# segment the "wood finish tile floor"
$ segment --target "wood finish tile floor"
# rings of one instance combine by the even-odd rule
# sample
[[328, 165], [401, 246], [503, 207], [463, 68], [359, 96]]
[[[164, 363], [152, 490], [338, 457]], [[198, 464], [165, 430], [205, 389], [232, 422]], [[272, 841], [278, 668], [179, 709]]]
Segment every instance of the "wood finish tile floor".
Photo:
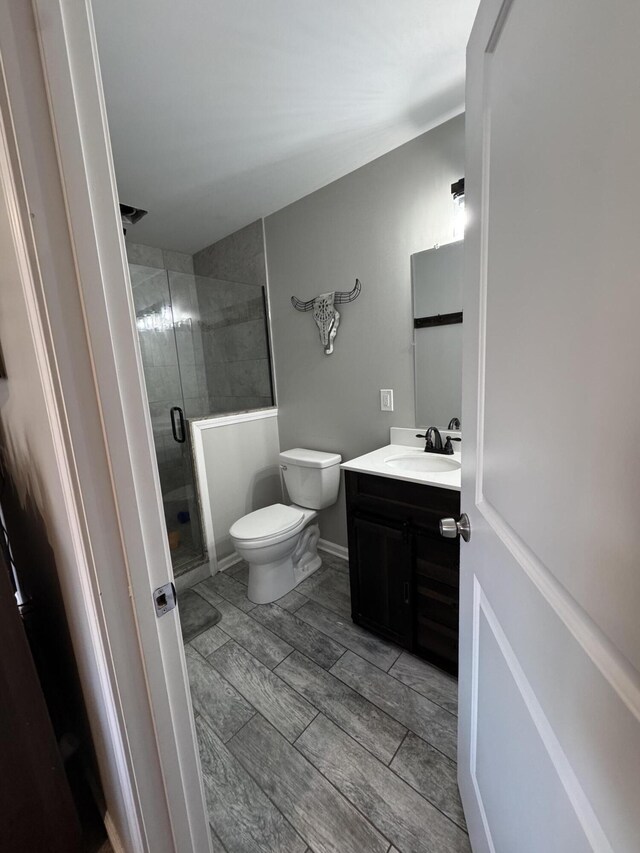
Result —
[[[214, 851], [223, 853], [471, 853], [456, 781], [457, 684], [453, 678], [351, 623], [347, 562], [321, 551], [324, 566], [276, 604], [256, 606], [246, 598], [248, 568], [244, 562], [193, 587], [200, 600], [190, 595], [180, 600], [181, 619], [190, 625], [186, 653]], [[204, 604], [214, 606], [222, 615], [217, 624], [193, 636], [194, 626], [206, 616]]]

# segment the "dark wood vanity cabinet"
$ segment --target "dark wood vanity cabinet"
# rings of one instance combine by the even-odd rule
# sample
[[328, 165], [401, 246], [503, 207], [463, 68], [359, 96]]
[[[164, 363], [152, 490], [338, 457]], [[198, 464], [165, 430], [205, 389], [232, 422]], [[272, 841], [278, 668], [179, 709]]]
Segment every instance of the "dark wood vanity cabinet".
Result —
[[443, 539], [439, 533], [439, 519], [449, 516], [459, 517], [460, 492], [368, 474], [345, 471], [347, 507], [352, 617], [355, 623], [407, 649], [449, 672], [457, 674], [458, 644], [459, 540]]

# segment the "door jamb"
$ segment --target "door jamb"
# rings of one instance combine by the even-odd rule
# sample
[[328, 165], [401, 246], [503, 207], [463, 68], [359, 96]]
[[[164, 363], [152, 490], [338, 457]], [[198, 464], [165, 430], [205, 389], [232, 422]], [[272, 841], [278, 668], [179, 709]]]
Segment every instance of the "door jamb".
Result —
[[[17, 0], [10, 0], [2, 12], [4, 35], [0, 42], [10, 113], [16, 140], [12, 176], [19, 190], [21, 232], [25, 235], [37, 303], [31, 313], [40, 323], [33, 336], [49, 369], [50, 414], [58, 416], [61, 465], [69, 476], [69, 519], [78, 525], [78, 585], [91, 636], [93, 658], [104, 677], [99, 685], [83, 683], [84, 693], [102, 700], [103, 738], [109, 750], [122, 746], [117, 771], [122, 786], [130, 791], [120, 829], [136, 851], [199, 851], [212, 850], [177, 612], [157, 621], [150, 592], [172, 577], [139, 350], [134, 326], [125, 250], [118, 214], [116, 187], [89, 0], [33, 0], [31, 7]], [[81, 308], [81, 324], [64, 315], [62, 302]], [[135, 641], [124, 650], [118, 628], [125, 623]], [[75, 366], [69, 357], [70, 342], [78, 344]], [[96, 460], [95, 479], [91, 480], [91, 453]], [[108, 525], [117, 534], [105, 543]], [[108, 474], [100, 478], [101, 465]]]

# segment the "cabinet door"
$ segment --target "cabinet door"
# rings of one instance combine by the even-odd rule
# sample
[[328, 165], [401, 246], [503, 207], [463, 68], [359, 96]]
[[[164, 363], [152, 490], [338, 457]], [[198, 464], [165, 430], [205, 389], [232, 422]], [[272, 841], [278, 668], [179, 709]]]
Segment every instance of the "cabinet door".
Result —
[[407, 648], [411, 648], [413, 635], [411, 572], [411, 546], [407, 528], [392, 526], [357, 516], [352, 519], [350, 564], [353, 614], [354, 621], [377, 632]]

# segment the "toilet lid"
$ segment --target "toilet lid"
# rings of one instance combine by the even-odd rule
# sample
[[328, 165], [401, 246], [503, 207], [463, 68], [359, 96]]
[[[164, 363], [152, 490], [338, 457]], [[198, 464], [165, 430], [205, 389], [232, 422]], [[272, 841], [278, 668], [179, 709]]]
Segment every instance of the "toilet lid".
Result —
[[275, 504], [270, 506], [257, 510], [241, 518], [232, 525], [229, 532], [233, 538], [245, 540], [255, 540], [269, 537], [286, 532], [296, 527], [304, 518], [303, 512], [290, 506]]

